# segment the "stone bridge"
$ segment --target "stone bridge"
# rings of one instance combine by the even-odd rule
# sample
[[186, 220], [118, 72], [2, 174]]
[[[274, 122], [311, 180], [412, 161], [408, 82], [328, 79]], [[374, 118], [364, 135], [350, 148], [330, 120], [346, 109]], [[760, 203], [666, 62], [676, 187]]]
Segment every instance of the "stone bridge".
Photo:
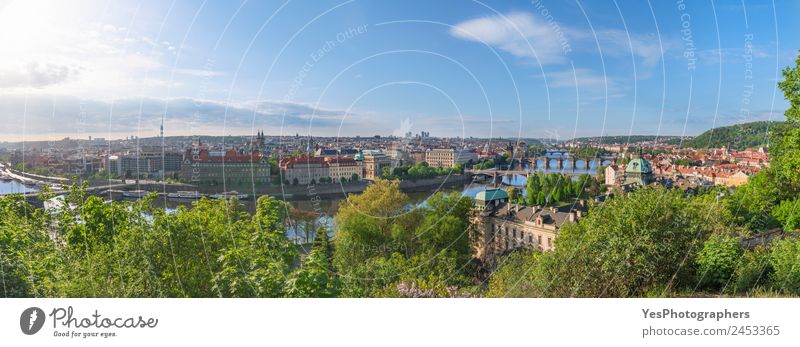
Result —
[[[466, 172], [473, 176], [480, 176], [491, 177], [494, 184], [501, 184], [504, 176], [520, 175], [526, 177], [531, 174], [540, 173], [545, 173], [547, 172], [528, 170], [513, 170], [491, 169], [486, 169], [482, 170], [466, 170]], [[568, 176], [579, 176], [584, 173], [578, 173], [566, 171], [559, 173]]]
[[611, 164], [615, 164], [617, 159], [616, 157], [590, 157], [586, 158], [574, 157], [562, 157], [556, 158], [541, 156], [537, 157], [527, 158], [526, 161], [534, 170], [538, 169], [540, 165], [539, 162], [541, 161], [544, 168], [547, 169], [552, 168], [554, 164], [556, 169], [561, 169], [566, 168], [565, 164], [570, 162], [569, 168], [573, 170], [576, 169], [576, 165], [578, 161], [582, 161], [584, 164], [584, 168], [588, 168], [590, 162], [597, 162], [601, 164], [607, 163]]

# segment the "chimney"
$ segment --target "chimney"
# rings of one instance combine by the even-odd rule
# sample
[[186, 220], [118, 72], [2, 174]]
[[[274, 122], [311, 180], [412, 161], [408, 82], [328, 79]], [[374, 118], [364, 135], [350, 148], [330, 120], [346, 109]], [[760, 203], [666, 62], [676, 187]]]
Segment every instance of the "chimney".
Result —
[[576, 213], [574, 211], [570, 211], [568, 216], [569, 222], [575, 222], [576, 218]]

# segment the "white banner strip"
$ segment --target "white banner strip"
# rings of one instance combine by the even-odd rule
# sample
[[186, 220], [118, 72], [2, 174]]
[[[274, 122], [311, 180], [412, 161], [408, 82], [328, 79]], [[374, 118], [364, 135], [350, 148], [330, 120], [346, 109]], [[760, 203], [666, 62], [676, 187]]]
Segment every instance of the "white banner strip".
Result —
[[307, 345], [324, 346], [477, 346], [538, 345], [575, 346], [579, 344], [624, 346], [753, 346], [757, 344], [772, 346], [797, 346], [800, 302], [796, 299], [417, 299], [65, 299], [0, 299], [0, 335], [3, 346], [167, 346], [234, 346], [240, 343], [274, 346]]

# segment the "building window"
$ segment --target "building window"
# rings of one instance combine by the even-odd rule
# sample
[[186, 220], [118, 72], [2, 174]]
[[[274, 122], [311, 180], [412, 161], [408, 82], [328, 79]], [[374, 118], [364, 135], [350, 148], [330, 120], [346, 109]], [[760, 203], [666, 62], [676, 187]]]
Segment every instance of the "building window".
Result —
[[542, 236], [540, 235], [538, 235], [537, 240], [537, 245], [541, 246], [542, 244]]
[[548, 237], [547, 242], [548, 240], [548, 247], [552, 247], [552, 238]]

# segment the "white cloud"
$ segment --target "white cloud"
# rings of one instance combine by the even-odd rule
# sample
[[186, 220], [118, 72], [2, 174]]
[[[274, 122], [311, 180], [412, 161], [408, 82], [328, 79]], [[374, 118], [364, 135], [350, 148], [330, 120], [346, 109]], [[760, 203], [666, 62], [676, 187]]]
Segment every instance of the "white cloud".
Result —
[[112, 102], [96, 99], [85, 99], [69, 96], [21, 95], [0, 95], [0, 138], [7, 140], [19, 139], [24, 133], [28, 139], [53, 137], [58, 138], [64, 137], [83, 138], [90, 135], [98, 137], [123, 137], [132, 134], [143, 136], [156, 135], [163, 116], [167, 130], [167, 135], [218, 134], [224, 131], [232, 133], [244, 133], [254, 129], [269, 129], [271, 133], [281, 133], [281, 126], [285, 132], [307, 131], [309, 126], [337, 128], [342, 122], [348, 124], [344, 110], [326, 109], [304, 104], [280, 101], [264, 100], [226, 103], [221, 101], [183, 97], [169, 98], [123, 98]]
[[[597, 52], [597, 43], [594, 36], [583, 30], [561, 25], [556, 22], [548, 22], [545, 17], [525, 12], [513, 12], [504, 16], [494, 15], [473, 19], [458, 23], [450, 32], [454, 37], [466, 40], [480, 42], [493, 46], [519, 57], [528, 58], [545, 65], [564, 64], [569, 63], [569, 58], [565, 53], [571, 52], [573, 47], [583, 52]], [[672, 46], [670, 40], [664, 40], [660, 43], [655, 34], [626, 34], [624, 30], [606, 29], [598, 29], [596, 35], [604, 55], [617, 58], [627, 58], [632, 54], [646, 67], [655, 66], [663, 56], [662, 47], [665, 52]]]
[[639, 34], [627, 33], [622, 30], [602, 30], [597, 33], [598, 40], [600, 43], [604, 55], [615, 57], [630, 57], [632, 53], [646, 67], [653, 67], [662, 59], [665, 52], [672, 47], [671, 41], [662, 39], [660, 43], [657, 36], [653, 34]]
[[15, 67], [6, 66], [0, 69], [0, 88], [23, 87], [40, 88], [65, 82], [76, 77], [80, 73], [80, 68], [73, 66], [47, 64], [43, 64], [33, 61], [24, 66]]
[[593, 70], [582, 68], [576, 68], [575, 70], [569, 69], [553, 72], [546, 73], [548, 86], [554, 88], [573, 88], [577, 87], [582, 89], [589, 88], [595, 89], [596, 88], [603, 89], [606, 85], [611, 86], [614, 82], [609, 78], [600, 74], [596, 74]]
[[728, 63], [733, 64], [743, 64], [747, 62], [745, 58], [758, 59], [772, 58], [771, 56], [764, 48], [753, 46], [749, 52], [742, 48], [733, 48], [711, 49], [701, 50], [697, 51], [697, 55], [701, 62], [708, 64], [718, 64], [721, 62], [724, 64]]
[[225, 75], [225, 73], [218, 71], [209, 70], [201, 69], [191, 69], [179, 68], [174, 70], [175, 73], [189, 76], [194, 77], [203, 77], [207, 78], [214, 77], [220, 77]]
[[165, 64], [162, 59], [172, 45], [162, 39], [155, 40], [142, 33], [114, 24], [114, 19], [97, 12], [106, 6], [95, 0], [80, 0], [65, 2], [29, 0], [12, 2], [0, 10], [0, 45], [7, 54], [0, 55], [0, 94], [51, 94], [68, 95], [86, 98], [112, 98], [145, 92], [149, 95], [162, 95], [165, 90], [160, 88], [152, 89], [152, 80], [162, 76], [171, 64]]
[[456, 24], [450, 31], [451, 35], [466, 40], [480, 42], [493, 46], [519, 57], [534, 59], [542, 64], [555, 64], [567, 62], [562, 44], [557, 35], [546, 22], [528, 13], [522, 12], [513, 12], [503, 16], [497, 15], [473, 19]]

